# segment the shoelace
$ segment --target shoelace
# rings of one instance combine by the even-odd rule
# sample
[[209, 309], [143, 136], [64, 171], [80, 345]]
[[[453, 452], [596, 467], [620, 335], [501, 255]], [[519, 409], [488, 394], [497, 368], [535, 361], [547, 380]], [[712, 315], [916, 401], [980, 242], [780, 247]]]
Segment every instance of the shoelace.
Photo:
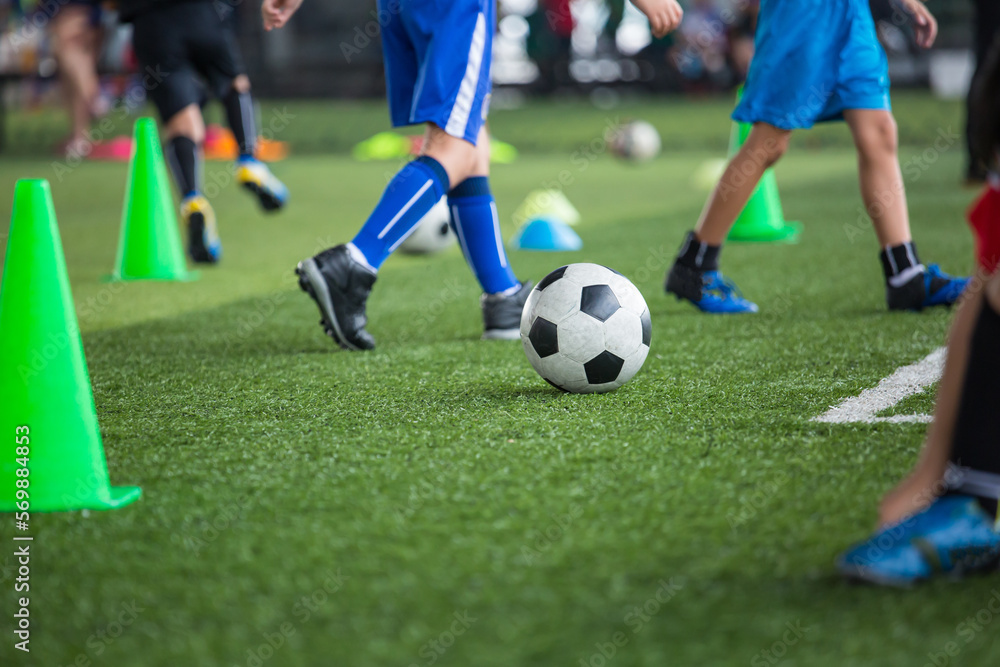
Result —
[[707, 291], [717, 291], [726, 297], [730, 297], [734, 295], [740, 299], [744, 298], [741, 291], [732, 280], [725, 277], [719, 274], [717, 274], [705, 280], [703, 288]]
[[929, 275], [934, 278], [940, 278], [948, 280], [952, 279], [952, 277], [944, 273], [937, 264], [931, 264], [926, 267], [926, 270]]

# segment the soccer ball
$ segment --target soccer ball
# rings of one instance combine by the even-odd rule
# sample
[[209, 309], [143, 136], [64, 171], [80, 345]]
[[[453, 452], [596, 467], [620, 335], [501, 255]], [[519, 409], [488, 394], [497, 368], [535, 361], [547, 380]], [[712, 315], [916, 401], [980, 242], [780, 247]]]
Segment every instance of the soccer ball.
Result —
[[615, 390], [630, 380], [642, 366], [649, 352], [651, 333], [650, 313], [639, 290], [624, 276], [608, 268], [596, 264], [580, 263], [562, 267], [547, 275], [531, 292], [522, 311], [520, 333], [524, 349], [530, 363], [543, 379], [559, 389], [572, 393], [601, 393]]
[[619, 128], [610, 141], [610, 149], [613, 154], [625, 160], [636, 162], [644, 162], [652, 159], [658, 155], [661, 149], [661, 141], [660, 136], [656, 129], [647, 122], [638, 120], [626, 123]]
[[446, 198], [444, 197], [418, 222], [414, 230], [399, 246], [399, 250], [407, 254], [429, 254], [441, 251], [453, 245], [457, 239], [450, 226], [450, 215]]

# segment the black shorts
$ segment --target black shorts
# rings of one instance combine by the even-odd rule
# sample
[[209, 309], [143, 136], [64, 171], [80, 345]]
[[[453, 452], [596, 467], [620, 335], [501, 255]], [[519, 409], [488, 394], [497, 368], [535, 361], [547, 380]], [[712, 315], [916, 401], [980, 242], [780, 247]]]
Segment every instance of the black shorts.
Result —
[[147, 93], [156, 106], [164, 122], [189, 105], [203, 103], [205, 91], [218, 98], [223, 97], [231, 87], [234, 78], [245, 73], [235, 34], [227, 18], [221, 17], [212, 3], [194, 1], [156, 7], [133, 18], [133, 46], [145, 80], [151, 83]]

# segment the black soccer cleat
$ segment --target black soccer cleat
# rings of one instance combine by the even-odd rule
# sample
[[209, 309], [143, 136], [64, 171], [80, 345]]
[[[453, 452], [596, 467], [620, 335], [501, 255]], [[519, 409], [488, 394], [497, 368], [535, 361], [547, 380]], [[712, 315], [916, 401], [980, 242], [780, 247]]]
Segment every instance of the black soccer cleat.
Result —
[[369, 350], [375, 348], [375, 339], [366, 329], [366, 302], [377, 277], [353, 259], [344, 244], [323, 251], [316, 256], [300, 261], [295, 270], [298, 276], [300, 288], [307, 293], [318, 305], [322, 318], [320, 322], [327, 334], [341, 347], [348, 350]]
[[499, 294], [483, 294], [481, 298], [481, 306], [483, 315], [484, 327], [483, 340], [520, 340], [520, 327], [521, 315], [525, 304], [532, 290], [533, 284], [529, 281], [521, 283], [519, 291], [509, 295]]
[[902, 310], [919, 311], [925, 308], [944, 305], [949, 307], [959, 300], [970, 280], [968, 277], [957, 277], [944, 273], [936, 264], [932, 264], [905, 283], [897, 287], [887, 286], [887, 303], [889, 310]]
[[731, 280], [727, 279], [718, 271], [703, 271], [685, 266], [676, 261], [667, 275], [664, 288], [668, 294], [674, 294], [678, 300], [687, 300], [702, 312], [716, 314], [758, 313], [758, 306], [743, 297], [742, 293]]

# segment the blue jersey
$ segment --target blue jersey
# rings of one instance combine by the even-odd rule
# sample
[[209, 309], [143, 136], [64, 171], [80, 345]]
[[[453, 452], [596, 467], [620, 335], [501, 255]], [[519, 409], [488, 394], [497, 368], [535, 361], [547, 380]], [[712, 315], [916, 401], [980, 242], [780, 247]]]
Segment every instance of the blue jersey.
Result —
[[487, 115], [491, 86], [492, 45], [496, 22], [495, 0], [378, 0], [379, 15], [388, 17], [382, 24], [382, 39], [387, 87], [387, 95], [393, 127], [432, 122], [451, 135], [475, 143]]
[[816, 122], [842, 120], [844, 109], [890, 109], [887, 58], [878, 40], [868, 0], [762, 0], [756, 39], [756, 51], [751, 64], [743, 96], [733, 115], [734, 119], [741, 122], [765, 122], [783, 129], [810, 128]]

